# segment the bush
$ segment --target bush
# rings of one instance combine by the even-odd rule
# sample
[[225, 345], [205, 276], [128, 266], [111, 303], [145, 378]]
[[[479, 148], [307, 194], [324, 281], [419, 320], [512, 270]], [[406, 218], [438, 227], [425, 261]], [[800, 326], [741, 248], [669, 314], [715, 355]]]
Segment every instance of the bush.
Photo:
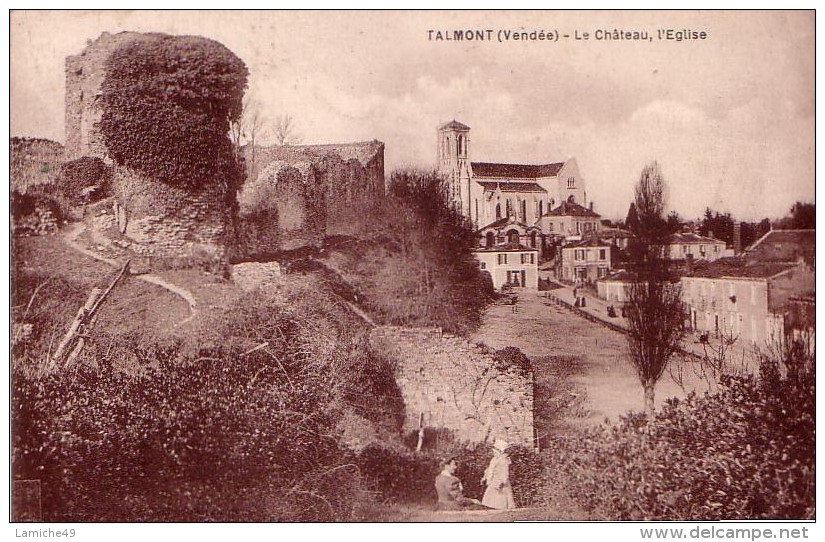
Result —
[[508, 346], [493, 353], [493, 358], [496, 364], [496, 369], [502, 372], [506, 372], [513, 371], [523, 378], [530, 378], [532, 374], [532, 365], [530, 359], [517, 347]]
[[70, 161], [63, 164], [56, 182], [58, 189], [66, 199], [74, 205], [96, 202], [111, 195], [112, 170], [100, 158], [84, 156], [75, 160]]
[[443, 179], [434, 171], [404, 169], [391, 172], [389, 180], [389, 194], [361, 217], [362, 241], [330, 250], [329, 258], [336, 258], [346, 279], [360, 291], [361, 302], [375, 320], [383, 324], [415, 326], [437, 326], [450, 333], [465, 335], [476, 329], [481, 321], [481, 314], [493, 295], [492, 281], [489, 274], [481, 271], [472, 253], [476, 240], [472, 224], [448, 203], [445, 196]]
[[[763, 360], [762, 379], [723, 377], [720, 394], [700, 398], [691, 395], [684, 401], [670, 400], [659, 413], [651, 427], [643, 414], [628, 416], [615, 426], [601, 427], [578, 439], [559, 443], [551, 455], [557, 459], [553, 470], [562, 476], [562, 482], [585, 509], [600, 517], [611, 519], [725, 520], [740, 519], [812, 519], [814, 512], [814, 379], [812, 357], [805, 372], [777, 371], [777, 361]], [[788, 366], [787, 359], [778, 365]]]
[[434, 484], [435, 478], [440, 470], [438, 459], [431, 454], [417, 454], [412, 451], [388, 447], [378, 444], [370, 444], [357, 455], [356, 462], [367, 487], [371, 490], [379, 493], [382, 501], [392, 503], [422, 503], [435, 505], [436, 499]]
[[55, 233], [65, 221], [65, 213], [60, 201], [56, 198], [41, 194], [21, 194], [13, 191], [10, 198], [10, 208], [14, 234], [20, 236], [34, 236]]

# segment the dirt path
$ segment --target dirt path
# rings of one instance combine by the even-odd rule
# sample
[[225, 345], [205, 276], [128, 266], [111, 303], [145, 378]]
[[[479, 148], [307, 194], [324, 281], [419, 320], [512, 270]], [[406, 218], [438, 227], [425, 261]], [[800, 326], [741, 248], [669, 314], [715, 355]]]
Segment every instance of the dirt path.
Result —
[[[171, 283], [158, 275], [148, 274], [138, 274], [129, 276], [162, 288], [183, 299], [187, 304], [189, 308], [189, 315], [175, 323], [173, 327], [182, 325], [192, 320], [195, 316], [197, 312], [196, 308], [197, 304], [194, 295], [186, 289]], [[81, 222], [70, 226], [65, 233], [63, 238], [67, 245], [81, 253], [118, 269], [123, 263], [88, 248], [79, 242], [78, 239], [85, 230], [85, 225]]]

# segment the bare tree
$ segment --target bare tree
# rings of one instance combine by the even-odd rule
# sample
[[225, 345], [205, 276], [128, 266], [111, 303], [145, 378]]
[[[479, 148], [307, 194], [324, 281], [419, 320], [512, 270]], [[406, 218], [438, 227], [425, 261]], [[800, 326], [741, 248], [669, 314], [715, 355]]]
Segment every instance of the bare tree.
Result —
[[635, 188], [635, 206], [639, 220], [632, 226], [638, 243], [631, 253], [631, 263], [636, 277], [629, 289], [629, 298], [625, 310], [628, 326], [628, 341], [630, 357], [644, 390], [645, 410], [652, 421], [654, 412], [655, 385], [667, 367], [671, 357], [679, 348], [684, 332], [684, 312], [679, 284], [671, 281], [664, 251], [668, 236], [664, 215], [666, 192], [666, 185], [657, 162], [646, 165]]
[[293, 117], [287, 114], [277, 116], [274, 127], [274, 138], [277, 145], [283, 146], [296, 145], [301, 143], [301, 139], [295, 132], [295, 125]]
[[246, 96], [243, 101], [241, 114], [238, 119], [230, 124], [230, 137], [236, 149], [236, 154], [240, 155], [244, 146], [249, 145], [251, 150], [248, 154], [247, 168], [249, 172], [255, 172], [255, 167], [256, 141], [260, 141], [268, 136], [267, 122], [261, 111], [260, 104], [248, 96]]

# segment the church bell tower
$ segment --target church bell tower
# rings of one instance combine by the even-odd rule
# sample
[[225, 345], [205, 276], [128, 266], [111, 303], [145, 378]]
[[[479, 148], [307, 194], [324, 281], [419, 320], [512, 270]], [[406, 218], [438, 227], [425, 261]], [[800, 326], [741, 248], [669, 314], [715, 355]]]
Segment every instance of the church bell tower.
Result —
[[438, 146], [437, 150], [438, 162], [438, 172], [447, 179], [449, 195], [454, 205], [466, 216], [470, 216], [470, 183], [469, 160], [469, 127], [453, 119], [452, 121], [440, 127], [438, 131]]

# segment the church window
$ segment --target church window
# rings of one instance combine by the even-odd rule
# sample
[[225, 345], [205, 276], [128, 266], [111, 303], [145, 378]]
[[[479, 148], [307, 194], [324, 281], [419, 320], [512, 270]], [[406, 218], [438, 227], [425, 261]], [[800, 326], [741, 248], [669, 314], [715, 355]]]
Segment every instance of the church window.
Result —
[[462, 156], [467, 153], [466, 152], [466, 147], [465, 138], [463, 135], [459, 135], [458, 138], [458, 153], [461, 157]]
[[520, 236], [518, 231], [516, 230], [511, 230], [507, 232], [507, 238], [509, 243], [513, 243], [517, 244], [520, 240]]
[[574, 195], [570, 195], [567, 200], [568, 203], [575, 203], [575, 197]]
[[567, 179], [568, 188], [570, 189], [575, 188], [575, 178], [572, 177]]
[[543, 216], [543, 201], [539, 201], [539, 217]]
[[502, 205], [498, 204], [496, 206], [496, 220], [498, 220], [502, 218], [501, 211], [501, 206]]
[[506, 200], [506, 216], [509, 218], [513, 213], [511, 201], [509, 200], [510, 199]]
[[531, 247], [534, 248], [536, 247], [536, 233], [534, 230], [530, 235], [530, 239]]
[[486, 246], [489, 248], [494, 246], [494, 236], [493, 232], [488, 232], [486, 235]]
[[522, 221], [526, 222], [527, 220], [526, 204], [526, 200], [522, 200], [521, 203], [521, 217]]

